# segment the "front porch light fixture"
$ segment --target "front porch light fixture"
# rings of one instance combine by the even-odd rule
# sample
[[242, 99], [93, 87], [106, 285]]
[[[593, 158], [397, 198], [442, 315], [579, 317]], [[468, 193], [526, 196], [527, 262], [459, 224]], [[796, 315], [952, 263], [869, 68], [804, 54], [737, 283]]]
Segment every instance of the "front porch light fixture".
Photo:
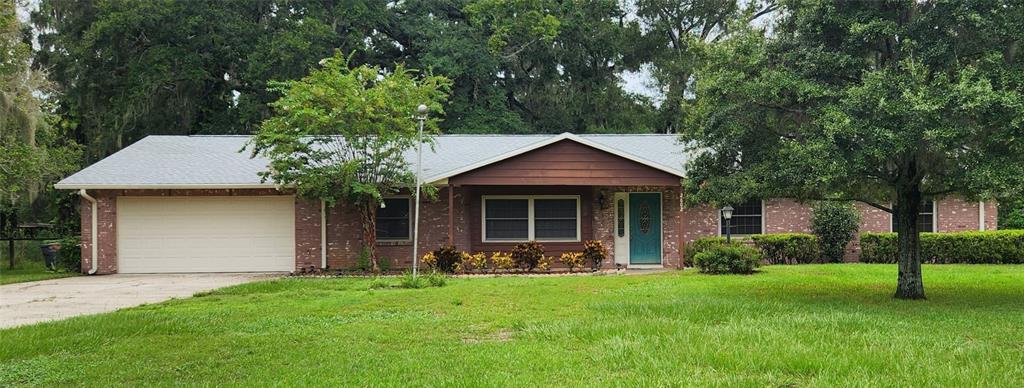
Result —
[[721, 209], [722, 218], [726, 221], [726, 231], [727, 243], [731, 243], [731, 219], [733, 214], [734, 208], [728, 205], [727, 205]]
[[420, 194], [422, 181], [421, 177], [422, 173], [422, 147], [423, 141], [422, 137], [425, 119], [427, 118], [428, 108], [425, 104], [420, 104], [417, 108], [417, 114], [416, 118], [419, 122], [419, 127], [417, 137], [418, 142], [417, 147], [417, 162], [416, 177], [415, 200], [412, 253], [413, 259], [413, 278], [417, 277], [418, 257], [418, 229], [420, 209]]

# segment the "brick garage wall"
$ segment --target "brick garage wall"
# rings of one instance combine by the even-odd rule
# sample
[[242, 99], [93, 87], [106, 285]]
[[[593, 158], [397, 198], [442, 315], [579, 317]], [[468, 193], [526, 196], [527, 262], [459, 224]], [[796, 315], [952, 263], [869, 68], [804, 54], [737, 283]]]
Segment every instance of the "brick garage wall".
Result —
[[[248, 196], [293, 195], [291, 192], [272, 189], [186, 189], [152, 190], [131, 189], [129, 190], [97, 190], [87, 192], [97, 200], [98, 210], [98, 231], [97, 242], [98, 251], [97, 274], [117, 273], [117, 198], [121, 196]], [[90, 270], [92, 261], [91, 248], [91, 203], [82, 197], [80, 210], [81, 220], [81, 238], [82, 272], [86, 273]], [[311, 255], [316, 255], [315, 264], [319, 265], [319, 248], [314, 252], [304, 252], [301, 256], [298, 248], [319, 244], [319, 230], [317, 230], [314, 241], [309, 241], [310, 235], [301, 230], [306, 226], [306, 221], [300, 222], [300, 207], [297, 202], [296, 211], [296, 266], [305, 265]], [[315, 210], [319, 221], [319, 209], [318, 204]]]
[[[663, 236], [662, 259], [662, 266], [669, 268], [678, 268], [682, 266], [683, 226], [683, 219], [681, 189], [680, 187], [610, 186], [594, 188], [593, 201], [593, 239], [600, 240], [608, 250], [609, 256], [603, 266], [609, 268], [614, 268], [616, 218], [614, 202], [614, 193], [619, 192], [662, 192], [662, 230]], [[604, 198], [603, 204], [600, 198]]]
[[[111, 274], [117, 272], [116, 213], [116, 193], [108, 191], [97, 191], [89, 193], [97, 202], [97, 257], [97, 274]], [[91, 251], [93, 244], [91, 230], [92, 204], [87, 200], [81, 197], [81, 206], [80, 210], [81, 218], [81, 271], [86, 274], [91, 268], [93, 259]]]
[[295, 205], [295, 266], [297, 271], [322, 267], [321, 248], [321, 205], [320, 201], [296, 198]]

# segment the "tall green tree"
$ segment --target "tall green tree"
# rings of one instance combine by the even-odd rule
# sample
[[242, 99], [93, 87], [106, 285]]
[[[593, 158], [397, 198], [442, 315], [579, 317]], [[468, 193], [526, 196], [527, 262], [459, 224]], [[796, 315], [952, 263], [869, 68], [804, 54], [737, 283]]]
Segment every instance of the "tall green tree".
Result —
[[617, 0], [560, 1], [552, 0], [478, 0], [466, 6], [470, 21], [487, 36], [487, 44], [498, 65], [494, 80], [504, 91], [506, 103], [526, 121], [535, 132], [650, 132], [654, 130], [651, 123], [652, 103], [645, 98], [623, 91], [619, 77], [621, 72], [639, 65], [627, 52], [640, 36], [640, 24], [630, 18]]
[[984, 198], [1004, 197], [1024, 190], [1024, 63], [1018, 52], [1024, 29], [1024, 5], [1014, 1], [815, 1], [791, 0], [783, 3], [782, 15], [770, 36], [755, 28], [736, 32], [713, 47], [706, 64], [697, 76], [697, 107], [692, 129], [682, 137], [703, 153], [692, 162], [687, 187], [692, 202], [735, 203], [748, 197], [780, 197], [844, 199], [861, 201], [894, 214], [899, 243], [899, 269], [896, 298], [924, 298], [917, 220], [922, 201], [952, 194]]
[[633, 3], [637, 17], [645, 27], [642, 38], [637, 40], [630, 54], [643, 63], [650, 65], [653, 86], [659, 89], [664, 99], [652, 117], [655, 126], [659, 131], [673, 133], [680, 131], [684, 125], [684, 120], [694, 101], [694, 76], [705, 61], [703, 56], [707, 45], [728, 36], [731, 29], [753, 23], [766, 23], [780, 5], [774, 0], [738, 1], [734, 0], [637, 0]]
[[301, 78], [319, 60], [337, 50], [366, 52], [359, 62], [373, 62], [376, 58], [368, 47], [390, 45], [389, 40], [371, 32], [387, 21], [387, 3], [370, 0], [328, 1], [278, 0], [204, 0], [188, 1], [166, 0], [144, 1], [120, 0], [44, 0], [32, 20], [39, 32], [40, 51], [36, 56], [41, 67], [48, 68], [59, 93], [60, 113], [72, 121], [77, 139], [88, 145], [89, 159], [96, 160], [150, 134], [250, 133], [257, 124], [270, 115], [267, 104], [278, 97], [266, 88], [268, 80]]
[[325, 201], [330, 207], [341, 201], [355, 205], [360, 215], [364, 247], [369, 253], [373, 271], [380, 271], [376, 253], [376, 211], [384, 196], [415, 187], [415, 177], [404, 154], [420, 143], [416, 108], [425, 103], [433, 113], [425, 121], [426, 141], [430, 141], [429, 135], [436, 132], [451, 81], [439, 76], [421, 76], [401, 65], [390, 71], [378, 67], [363, 65], [350, 69], [347, 58], [338, 55], [323, 60], [323, 66], [300, 80], [270, 84], [283, 95], [271, 105], [275, 114], [263, 122], [248, 146], [254, 155], [261, 155], [270, 160], [269, 171], [262, 173], [263, 178], [285, 187], [293, 187], [301, 197]]
[[9, 235], [13, 233], [19, 214], [24, 212], [39, 193], [47, 189], [47, 185], [76, 167], [79, 155], [77, 145], [61, 138], [57, 118], [51, 114], [51, 110], [43, 96], [48, 92], [48, 83], [43, 72], [31, 69], [29, 35], [23, 25], [17, 20], [13, 1], [0, 1], [0, 235]]

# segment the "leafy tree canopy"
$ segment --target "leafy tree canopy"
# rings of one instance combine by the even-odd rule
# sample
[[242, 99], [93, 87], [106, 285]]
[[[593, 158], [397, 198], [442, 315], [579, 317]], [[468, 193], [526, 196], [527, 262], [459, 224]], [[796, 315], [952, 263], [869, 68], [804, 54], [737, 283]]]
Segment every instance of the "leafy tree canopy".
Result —
[[30, 68], [30, 46], [22, 24], [17, 20], [13, 2], [0, 2], [0, 212], [8, 219], [14, 219], [17, 211], [36, 198], [37, 194], [49, 183], [75, 168], [79, 152], [75, 144], [69, 144], [60, 137], [59, 124], [40, 94], [46, 91], [48, 86], [42, 73]]
[[323, 61], [323, 66], [300, 80], [270, 83], [283, 96], [271, 104], [274, 115], [262, 123], [259, 130], [249, 143], [252, 153], [263, 155], [270, 160], [269, 171], [262, 173], [263, 177], [281, 186], [295, 189], [300, 196], [323, 201], [332, 207], [339, 202], [356, 204], [362, 217], [364, 245], [369, 252], [374, 271], [378, 270], [376, 255], [375, 213], [383, 196], [414, 187], [416, 179], [404, 155], [423, 141], [418, 135], [417, 107], [424, 103], [433, 113], [423, 122], [426, 136], [437, 132], [439, 119], [450, 88], [450, 81], [444, 77], [427, 75], [422, 77], [400, 65], [391, 71], [368, 65], [349, 68], [348, 59], [338, 54]]
[[629, 17], [624, 4], [614, 0], [559, 1], [551, 0], [413, 0], [398, 2], [359, 0], [328, 2], [316, 0], [153, 0], [43, 0], [32, 18], [42, 48], [36, 55], [39, 65], [49, 70], [58, 92], [60, 113], [69, 118], [76, 140], [88, 146], [88, 158], [94, 161], [149, 134], [250, 133], [271, 114], [268, 104], [280, 96], [267, 88], [270, 80], [299, 79], [319, 61], [335, 52], [353, 53], [352, 63], [394, 68], [395, 64], [434, 71], [454, 81], [442, 131], [456, 133], [649, 132], [667, 130], [655, 121], [655, 101], [623, 90], [620, 77], [624, 70], [636, 70], [648, 59], [634, 51], [642, 37], [639, 20]]
[[693, 161], [686, 184], [690, 202], [736, 203], [750, 197], [826, 198], [859, 200], [894, 212], [901, 249], [898, 297], [924, 298], [917, 241], [917, 209], [923, 200], [953, 193], [970, 197], [1000, 197], [1023, 192], [1024, 172], [1024, 60], [1017, 54], [1024, 29], [1024, 7], [1013, 1], [790, 1], [783, 3], [782, 15], [770, 34], [746, 26], [709, 49], [706, 64], [698, 74], [692, 129], [682, 137], [704, 153]]

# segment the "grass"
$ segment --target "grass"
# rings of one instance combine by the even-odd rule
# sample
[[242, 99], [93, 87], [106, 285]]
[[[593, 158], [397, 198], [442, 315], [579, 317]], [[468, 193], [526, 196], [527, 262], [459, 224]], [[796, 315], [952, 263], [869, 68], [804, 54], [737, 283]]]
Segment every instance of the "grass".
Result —
[[0, 331], [0, 385], [172, 385], [262, 385], [270, 381], [282, 385], [489, 386], [588, 385], [895, 386], [1017, 386], [1024, 378], [1024, 266], [950, 265], [924, 267], [928, 301], [892, 300], [896, 271], [895, 265], [829, 265], [771, 266], [754, 275], [702, 276], [691, 271], [635, 276], [621, 276], [453, 279], [443, 288], [370, 290], [371, 279], [281, 279], [231, 287], [190, 298], [109, 313]]
[[42, 260], [25, 260], [17, 261], [13, 269], [9, 268], [6, 259], [0, 266], [0, 285], [25, 282], [44, 280], [67, 277], [79, 275], [75, 272], [61, 271], [56, 272], [47, 270]]

